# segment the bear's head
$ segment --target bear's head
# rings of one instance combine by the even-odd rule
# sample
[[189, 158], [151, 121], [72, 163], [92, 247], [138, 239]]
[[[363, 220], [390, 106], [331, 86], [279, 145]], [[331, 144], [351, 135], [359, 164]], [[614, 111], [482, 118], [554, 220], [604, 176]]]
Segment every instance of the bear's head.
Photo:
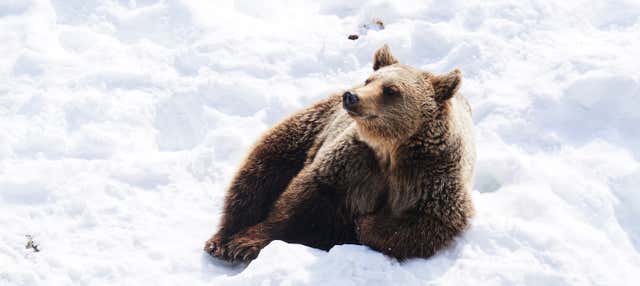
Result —
[[373, 63], [374, 73], [366, 79], [365, 83], [347, 91], [343, 95], [343, 107], [357, 123], [359, 131], [365, 138], [380, 141], [397, 141], [407, 138], [418, 131], [421, 126], [443, 124], [446, 117], [447, 102], [456, 92], [461, 85], [462, 75], [458, 69], [443, 75], [437, 75], [402, 64], [393, 56], [387, 44], [375, 51]]

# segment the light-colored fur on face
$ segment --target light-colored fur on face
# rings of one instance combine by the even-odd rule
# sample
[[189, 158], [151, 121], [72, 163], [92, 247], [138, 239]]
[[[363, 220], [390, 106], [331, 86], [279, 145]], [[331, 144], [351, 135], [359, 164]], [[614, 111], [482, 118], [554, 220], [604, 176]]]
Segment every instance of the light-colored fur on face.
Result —
[[400, 142], [404, 141], [426, 125], [440, 125], [445, 123], [436, 121], [445, 117], [440, 115], [446, 111], [449, 99], [454, 95], [461, 82], [461, 75], [458, 69], [444, 75], [437, 75], [402, 64], [392, 55], [386, 44], [374, 54], [374, 73], [368, 77], [364, 84], [353, 88], [350, 91], [358, 96], [359, 100], [356, 106], [348, 114], [356, 121], [361, 138], [375, 148], [390, 151]]
[[357, 122], [361, 136], [369, 143], [380, 144], [392, 144], [402, 141], [415, 133], [422, 122], [423, 113], [435, 108], [433, 101], [434, 92], [427, 78], [427, 74], [407, 66], [399, 64], [395, 64], [380, 69], [368, 78], [363, 86], [353, 89], [354, 93], [360, 98], [355, 112], [350, 113], [353, 119]]

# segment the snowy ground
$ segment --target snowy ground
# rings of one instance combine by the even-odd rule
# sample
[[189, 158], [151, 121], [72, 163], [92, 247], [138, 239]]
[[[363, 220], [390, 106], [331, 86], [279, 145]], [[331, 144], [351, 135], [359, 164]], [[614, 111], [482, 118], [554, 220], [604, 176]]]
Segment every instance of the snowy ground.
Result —
[[[251, 1], [121, 0], [0, 0], [0, 285], [420, 285], [431, 284], [486, 285], [631, 285], [640, 283], [640, 65], [640, 2], [631, 0], [595, 1], [419, 1], [368, 2], [266, 1], [267, 7]], [[466, 77], [462, 91], [473, 105], [479, 158], [474, 196], [477, 212], [472, 228], [451, 248], [430, 259], [418, 259], [400, 263], [360, 246], [338, 246], [327, 252], [281, 242], [271, 243], [249, 267], [234, 267], [209, 258], [200, 248], [215, 230], [225, 189], [240, 159], [260, 133], [282, 117], [334, 91], [363, 81], [371, 71], [372, 52], [386, 42], [403, 62], [439, 73], [459, 67]], [[376, 18], [385, 21], [384, 30], [361, 28]], [[33, 235], [40, 252], [25, 248], [27, 234]], [[346, 40], [352, 32], [362, 35], [358, 41]]]

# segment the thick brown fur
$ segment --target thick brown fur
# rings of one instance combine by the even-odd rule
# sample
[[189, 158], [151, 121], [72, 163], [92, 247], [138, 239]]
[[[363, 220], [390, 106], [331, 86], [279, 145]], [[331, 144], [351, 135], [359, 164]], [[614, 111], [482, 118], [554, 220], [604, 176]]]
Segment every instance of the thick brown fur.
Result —
[[474, 211], [469, 192], [472, 186], [475, 155], [469, 104], [458, 92], [462, 77], [459, 69], [443, 75], [437, 75], [400, 64], [385, 45], [374, 54], [374, 72], [365, 83], [348, 90], [359, 97], [356, 105], [343, 108], [341, 94], [336, 94], [286, 119], [267, 132], [253, 148], [233, 180], [227, 194], [220, 229], [205, 245], [205, 250], [214, 256], [231, 261], [251, 261], [272, 239], [299, 243], [326, 250], [337, 244], [353, 243], [362, 244], [396, 258], [428, 257], [450, 244], [469, 224]]

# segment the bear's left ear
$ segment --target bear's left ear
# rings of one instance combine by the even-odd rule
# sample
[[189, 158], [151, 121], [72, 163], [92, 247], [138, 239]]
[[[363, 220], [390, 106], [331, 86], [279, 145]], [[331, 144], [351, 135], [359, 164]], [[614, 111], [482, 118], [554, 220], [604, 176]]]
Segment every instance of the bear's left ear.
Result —
[[373, 70], [375, 71], [382, 67], [398, 63], [398, 61], [393, 55], [390, 50], [389, 46], [385, 43], [382, 47], [377, 50], [376, 51], [374, 55], [373, 66]]
[[458, 68], [446, 74], [440, 75], [436, 75], [429, 77], [435, 92], [436, 99], [439, 101], [443, 101], [447, 100], [453, 96], [457, 91], [461, 85], [462, 79], [462, 73]]

